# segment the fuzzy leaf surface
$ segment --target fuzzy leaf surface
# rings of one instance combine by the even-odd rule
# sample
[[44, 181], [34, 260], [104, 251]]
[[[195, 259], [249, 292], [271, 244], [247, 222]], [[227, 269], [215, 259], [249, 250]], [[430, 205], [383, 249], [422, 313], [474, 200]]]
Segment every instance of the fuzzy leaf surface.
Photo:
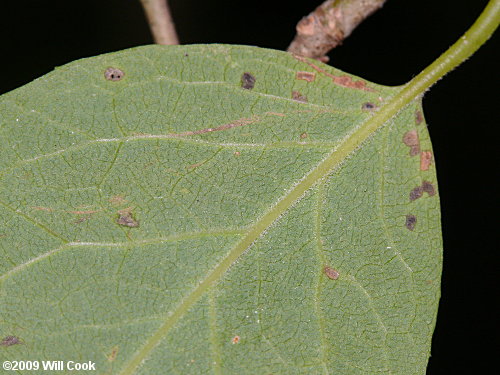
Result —
[[374, 85], [325, 65], [280, 52], [252, 47], [212, 45], [172, 47], [147, 46], [76, 61], [0, 97], [0, 335], [2, 360], [35, 360], [94, 361], [98, 374], [425, 374], [438, 305], [442, 254], [439, 203], [431, 145], [419, 101], [415, 100], [371, 133], [366, 130], [378, 109], [397, 95], [400, 89]]

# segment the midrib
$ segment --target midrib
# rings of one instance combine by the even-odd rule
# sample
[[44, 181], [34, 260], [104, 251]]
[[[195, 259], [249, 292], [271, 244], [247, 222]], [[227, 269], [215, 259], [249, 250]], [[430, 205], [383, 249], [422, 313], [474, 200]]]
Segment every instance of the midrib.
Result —
[[208, 275], [178, 306], [166, 319], [159, 329], [148, 339], [144, 345], [132, 358], [122, 370], [121, 375], [132, 375], [139, 366], [150, 354], [166, 335], [169, 331], [198, 300], [230, 267], [267, 229], [312, 187], [334, 170], [352, 153], [376, 131], [382, 127], [386, 122], [418, 95], [407, 95], [403, 97], [404, 92], [409, 90], [406, 86], [397, 94], [372, 117], [362, 124], [339, 144], [337, 148], [324, 159], [284, 196], [262, 217], [257, 221], [245, 236], [229, 253]]
[[313, 186], [335, 169], [353, 152], [375, 132], [413, 100], [420, 96], [438, 80], [472, 54], [483, 43], [489, 38], [497, 26], [500, 12], [500, 0], [490, 0], [487, 6], [475, 23], [459, 40], [442, 55], [407, 84], [402, 87], [386, 104], [382, 106], [375, 115], [361, 125], [321, 162], [306, 176], [296, 185], [272, 208], [259, 220], [255, 224], [246, 235], [202, 282], [184, 299], [173, 313], [169, 315], [159, 329], [151, 336], [140, 350], [131, 358], [122, 371], [120, 375], [132, 375], [139, 366], [167, 334], [170, 330], [194, 304], [212, 284], [218, 280], [229, 268], [252, 244], [257, 238]]

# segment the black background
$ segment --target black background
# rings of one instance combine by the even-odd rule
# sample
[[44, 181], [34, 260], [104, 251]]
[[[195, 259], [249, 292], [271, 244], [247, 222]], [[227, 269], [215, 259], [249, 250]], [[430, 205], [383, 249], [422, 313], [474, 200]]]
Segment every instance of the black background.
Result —
[[[500, 109], [498, 97], [498, 35], [496, 35], [469, 60], [436, 84], [424, 97], [424, 110], [433, 142], [438, 169], [445, 252], [442, 294], [428, 375], [445, 374], [489, 374], [498, 371], [488, 367], [496, 362], [494, 346], [497, 342], [493, 331], [498, 313], [493, 302], [499, 298], [494, 275], [498, 271], [495, 242], [498, 222], [495, 177], [498, 170], [495, 158], [498, 148], [497, 113]], [[151, 43], [151, 37], [138, 0], [130, 0], [32, 1], [9, 2], [9, 10], [2, 5], [0, 31], [1, 59], [0, 94], [18, 87], [50, 71], [55, 67], [80, 58]], [[407, 82], [448, 48], [474, 21], [486, 5], [487, 0], [463, 0], [403, 1], [389, 0], [383, 9], [364, 22], [345, 42], [343, 46], [330, 53], [331, 65], [380, 84], [397, 85]], [[258, 0], [235, 1], [169, 0], [182, 44], [225, 43], [253, 45], [283, 50], [293, 38], [296, 22], [322, 1]]]

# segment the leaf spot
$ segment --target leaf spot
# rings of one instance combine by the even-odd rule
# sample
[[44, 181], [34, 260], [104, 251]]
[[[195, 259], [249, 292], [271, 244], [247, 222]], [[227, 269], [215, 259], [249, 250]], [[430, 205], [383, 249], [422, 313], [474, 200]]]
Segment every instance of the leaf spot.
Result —
[[202, 165], [203, 163], [204, 162], [201, 162], [197, 163], [187, 166], [187, 169], [194, 169]]
[[304, 133], [300, 134], [300, 138], [303, 139], [307, 138], [308, 136], [308, 134], [306, 132], [302, 132]]
[[423, 121], [424, 120], [422, 112], [419, 110], [418, 109], [415, 113], [415, 121], [417, 125], [421, 124]]
[[364, 111], [371, 111], [375, 109], [376, 107], [376, 105], [370, 102], [367, 102], [363, 104], [361, 108]]
[[116, 347], [113, 347], [110, 353], [107, 357], [107, 359], [109, 362], [113, 362], [116, 358], [118, 353], [118, 346], [114, 346]]
[[431, 182], [425, 181], [424, 181], [422, 185], [422, 188], [424, 192], [428, 193], [429, 196], [434, 196], [436, 192], [434, 187]]
[[15, 336], [9, 335], [2, 339], [1, 343], [0, 341], [0, 346], [10, 346], [20, 344], [22, 343], [20, 339], [19, 338]]
[[430, 151], [422, 151], [420, 155], [420, 169], [421, 171], [425, 171], [428, 170], [430, 165], [432, 161], [432, 152]]
[[115, 81], [119, 81], [124, 77], [125, 73], [121, 70], [116, 68], [110, 67], [106, 69], [104, 73], [104, 76], [106, 80]]
[[406, 220], [405, 225], [408, 230], [413, 231], [415, 227], [417, 220], [416, 216], [411, 214], [407, 214], [409, 215], [406, 215]]
[[166, 136], [175, 137], [181, 137], [195, 135], [203, 134], [213, 132], [226, 130], [238, 127], [248, 125], [260, 121], [260, 119], [256, 116], [252, 118], [243, 118], [235, 121], [231, 123], [225, 124], [215, 128], [208, 128], [192, 131], [185, 131], [187, 132], [169, 134]]
[[300, 92], [296, 91], [292, 91], [292, 98], [293, 100], [305, 103], [309, 102], [308, 101], [307, 97], [302, 95]]
[[420, 186], [415, 187], [410, 193], [410, 201], [413, 201], [421, 197], [425, 191], [429, 196], [434, 196], [436, 192], [434, 187], [433, 184], [427, 181], [423, 181], [422, 185]]
[[131, 207], [126, 209], [118, 211], [119, 216], [116, 222], [120, 225], [130, 227], [132, 228], [139, 227], [139, 223], [133, 216], [131, 211]]
[[373, 92], [374, 90], [366, 86], [366, 82], [361, 80], [355, 81], [349, 76], [346, 75], [342, 76], [336, 76], [328, 72], [309, 61], [305, 58], [301, 56], [297, 55], [293, 55], [296, 59], [300, 61], [305, 63], [318, 72], [332, 79], [333, 83], [343, 87], [356, 89]]
[[421, 197], [422, 197], [423, 193], [423, 188], [420, 186], [416, 187], [410, 192], [410, 201], [413, 201]]
[[240, 336], [237, 336], [237, 335], [233, 337], [231, 341], [233, 345], [234, 344], [238, 344], [240, 340]]
[[315, 80], [315, 73], [304, 71], [300, 71], [296, 73], [296, 79], [299, 80], [304, 80], [308, 82], [311, 82]]
[[403, 137], [403, 142], [406, 146], [410, 147], [410, 156], [414, 156], [417, 155], [420, 151], [420, 146], [419, 141], [418, 134], [416, 130], [413, 130], [406, 132]]
[[235, 151], [234, 154], [236, 156], [240, 156], [241, 154], [241, 152], [237, 151]]
[[334, 269], [329, 266], [325, 266], [324, 268], [324, 272], [328, 278], [333, 280], [337, 280], [339, 276], [339, 272], [338, 271]]
[[242, 74], [241, 80], [242, 88], [245, 89], [249, 90], [253, 89], [255, 85], [256, 79], [253, 75], [247, 72], [246, 72]]

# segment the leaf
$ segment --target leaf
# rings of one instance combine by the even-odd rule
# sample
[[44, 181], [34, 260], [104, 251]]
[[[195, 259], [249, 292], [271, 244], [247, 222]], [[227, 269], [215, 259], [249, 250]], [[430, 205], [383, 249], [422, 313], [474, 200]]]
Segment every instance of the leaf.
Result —
[[382, 121], [376, 113], [399, 97], [400, 87], [389, 88], [364, 81], [327, 66], [280, 52], [250, 47], [215, 45], [172, 47], [142, 47], [74, 62], [0, 98], [0, 147], [1, 334], [8, 339], [0, 348], [4, 359], [94, 361], [99, 374], [425, 374], [438, 303], [442, 252], [438, 195], [431, 146], [418, 99]]

